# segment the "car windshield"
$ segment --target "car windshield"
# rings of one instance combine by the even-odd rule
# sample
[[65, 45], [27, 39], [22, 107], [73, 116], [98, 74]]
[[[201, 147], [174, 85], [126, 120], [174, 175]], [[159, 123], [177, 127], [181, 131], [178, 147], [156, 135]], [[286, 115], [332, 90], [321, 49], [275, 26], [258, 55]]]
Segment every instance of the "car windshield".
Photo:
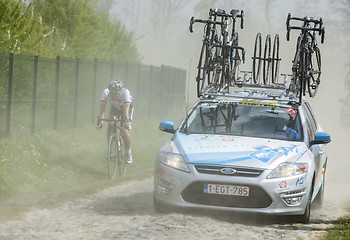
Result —
[[249, 104], [243, 104], [232, 102], [225, 103], [207, 102], [203, 102], [198, 104], [188, 117], [180, 130], [180, 132], [188, 134], [216, 134], [241, 136], [276, 139], [294, 141], [302, 141], [302, 131], [299, 114], [297, 109], [274, 106], [268, 106]]

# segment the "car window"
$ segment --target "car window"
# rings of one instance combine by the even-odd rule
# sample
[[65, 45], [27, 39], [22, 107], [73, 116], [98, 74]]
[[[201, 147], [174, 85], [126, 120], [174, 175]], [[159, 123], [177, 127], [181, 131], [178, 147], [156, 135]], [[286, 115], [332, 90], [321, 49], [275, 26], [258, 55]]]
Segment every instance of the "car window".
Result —
[[[222, 103], [204, 102], [197, 105], [188, 118], [188, 119], [181, 131], [191, 134], [217, 134], [254, 137], [298, 141], [302, 141], [303, 137], [299, 114], [297, 110], [295, 109], [273, 106], [265, 106], [249, 104], [230, 103]], [[293, 117], [289, 112], [294, 112]]]
[[302, 106], [304, 111], [306, 115], [306, 119], [308, 126], [308, 132], [310, 139], [314, 139], [313, 138], [317, 130], [317, 125], [316, 120], [310, 106], [306, 101]]

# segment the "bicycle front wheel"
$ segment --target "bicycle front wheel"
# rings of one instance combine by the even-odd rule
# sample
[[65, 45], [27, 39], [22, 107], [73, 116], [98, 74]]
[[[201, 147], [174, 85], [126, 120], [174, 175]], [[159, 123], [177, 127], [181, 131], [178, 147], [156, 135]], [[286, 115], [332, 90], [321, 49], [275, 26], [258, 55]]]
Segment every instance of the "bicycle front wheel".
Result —
[[271, 38], [269, 34], [268, 34], [265, 41], [264, 53], [263, 70], [263, 81], [264, 85], [267, 85], [269, 82], [270, 75], [271, 61]]
[[255, 84], [259, 83], [260, 74], [261, 64], [262, 59], [261, 58], [261, 47], [262, 49], [261, 42], [261, 35], [259, 32], [256, 37], [254, 48], [253, 62], [252, 67], [252, 73], [253, 81]]
[[118, 142], [118, 146], [117, 163], [119, 171], [119, 175], [122, 177], [125, 176], [126, 172], [127, 165], [126, 160], [126, 153], [123, 138], [121, 132], [119, 138]]
[[108, 152], [107, 161], [109, 177], [113, 180], [115, 178], [117, 166], [117, 154], [118, 148], [117, 144], [118, 144], [116, 135], [112, 135], [110, 138], [108, 148]]
[[272, 79], [271, 77], [272, 83], [278, 83], [279, 67], [279, 60], [280, 62], [279, 55], [279, 35], [277, 34], [276, 33], [273, 46], [272, 63]]

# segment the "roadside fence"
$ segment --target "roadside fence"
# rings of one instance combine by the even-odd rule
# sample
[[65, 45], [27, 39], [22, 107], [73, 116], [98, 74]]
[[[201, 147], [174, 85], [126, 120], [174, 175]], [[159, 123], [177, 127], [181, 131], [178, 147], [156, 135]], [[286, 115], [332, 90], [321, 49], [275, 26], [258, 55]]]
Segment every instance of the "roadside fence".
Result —
[[81, 125], [95, 123], [99, 108], [100, 99], [103, 91], [111, 80], [118, 79], [129, 89], [134, 99], [135, 110], [134, 119], [155, 118], [162, 118], [177, 110], [184, 108], [186, 95], [186, 70], [167, 66], [156, 66], [103, 60], [99, 59], [87, 60], [77, 58], [73, 59], [58, 56], [54, 59], [40, 58], [36, 56], [29, 56], [17, 55], [12, 54], [0, 54], [0, 136], [10, 136], [12, 131], [19, 128], [28, 129], [28, 133], [33, 134], [38, 131], [49, 129], [58, 130], [77, 127]]

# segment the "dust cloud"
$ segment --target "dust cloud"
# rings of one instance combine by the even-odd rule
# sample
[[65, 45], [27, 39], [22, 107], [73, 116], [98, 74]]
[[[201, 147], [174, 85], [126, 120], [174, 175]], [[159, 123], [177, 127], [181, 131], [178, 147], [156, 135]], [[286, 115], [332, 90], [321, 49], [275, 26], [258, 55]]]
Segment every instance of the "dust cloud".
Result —
[[[322, 71], [321, 84], [317, 96], [313, 99], [309, 99], [319, 123], [325, 131], [331, 134], [332, 141], [328, 146], [328, 163], [326, 179], [326, 201], [350, 205], [350, 194], [348, 190], [350, 162], [348, 158], [347, 149], [349, 143], [348, 136], [350, 132], [350, 123], [341, 125], [342, 104], [341, 100], [347, 96], [349, 90], [345, 89], [345, 77], [350, 68], [345, 65], [349, 63], [349, 36], [345, 34], [349, 29], [349, 14], [341, 1], [334, 2], [329, 0], [289, 1], [264, 0], [260, 1], [247, 0], [227, 1], [223, 0], [211, 1], [179, 1], [183, 5], [181, 9], [172, 12], [167, 15], [157, 15], [156, 10], [165, 13], [166, 9], [154, 9], [156, 1], [132, 1], [134, 5], [128, 5], [129, 10], [138, 5], [138, 12], [135, 7], [133, 12], [138, 14], [138, 21], [130, 21], [130, 11], [125, 11], [125, 5], [119, 2], [110, 10], [110, 17], [121, 20], [129, 31], [133, 31], [140, 51], [143, 56], [145, 64], [159, 65], [163, 64], [178, 67], [187, 70], [189, 83], [190, 106], [196, 99], [195, 84], [196, 66], [202, 41], [203, 25], [199, 24], [194, 25], [194, 34], [188, 31], [189, 21], [192, 16], [206, 18], [209, 8], [221, 8], [228, 11], [232, 9], [242, 9], [245, 13], [244, 29], [237, 28], [240, 43], [246, 50], [246, 61], [240, 70], [251, 70], [251, 61], [256, 33], [261, 32], [264, 39], [268, 33], [272, 36], [280, 34], [280, 55], [282, 59], [279, 73], [291, 73], [291, 68], [298, 32], [292, 32], [289, 43], [286, 40], [285, 24], [288, 12], [297, 17], [312, 16], [316, 18], [322, 17], [326, 31], [325, 43], [320, 45], [320, 38], [318, 41], [322, 56]], [[162, 32], [156, 31], [161, 28]]]

